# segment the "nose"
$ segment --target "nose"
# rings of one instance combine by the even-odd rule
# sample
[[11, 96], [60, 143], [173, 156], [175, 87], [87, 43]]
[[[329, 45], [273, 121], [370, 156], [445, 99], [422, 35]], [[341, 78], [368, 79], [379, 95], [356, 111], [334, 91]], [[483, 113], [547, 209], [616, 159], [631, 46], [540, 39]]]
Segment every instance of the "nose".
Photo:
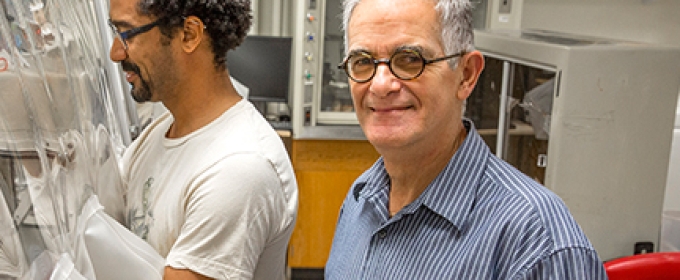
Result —
[[127, 53], [124, 47], [122, 42], [118, 38], [114, 38], [113, 42], [110, 49], [110, 59], [115, 62], [119, 62], [125, 60], [127, 57]]
[[370, 85], [370, 92], [375, 95], [379, 97], [384, 97], [388, 96], [391, 92], [396, 92], [401, 88], [400, 80], [391, 72], [387, 63], [379, 63], [376, 67], [376, 71], [374, 77], [369, 81]]

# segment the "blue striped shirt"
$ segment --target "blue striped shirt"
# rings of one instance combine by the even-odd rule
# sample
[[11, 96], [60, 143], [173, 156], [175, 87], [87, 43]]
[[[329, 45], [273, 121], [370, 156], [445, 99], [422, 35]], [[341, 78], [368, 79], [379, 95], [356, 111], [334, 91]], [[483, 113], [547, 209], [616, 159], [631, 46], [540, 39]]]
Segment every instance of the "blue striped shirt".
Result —
[[466, 120], [465, 124], [469, 132], [464, 142], [445, 168], [419, 197], [390, 219], [388, 211], [389, 178], [381, 158], [368, 170], [356, 180], [343, 204], [326, 270], [326, 279], [588, 279], [607, 279], [602, 263], [594, 249], [571, 215], [561, 199], [544, 187], [492, 154], [470, 122]]

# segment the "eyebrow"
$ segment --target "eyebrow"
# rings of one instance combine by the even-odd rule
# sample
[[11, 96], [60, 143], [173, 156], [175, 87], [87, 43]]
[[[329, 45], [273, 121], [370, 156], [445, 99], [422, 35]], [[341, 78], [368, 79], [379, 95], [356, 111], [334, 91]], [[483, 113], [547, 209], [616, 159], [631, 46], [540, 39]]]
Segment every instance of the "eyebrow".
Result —
[[415, 51], [419, 53], [423, 56], [426, 57], [431, 56], [433, 55], [431, 50], [428, 50], [419, 45], [402, 45], [404, 46], [397, 47], [395, 50], [395, 52], [407, 50]]
[[368, 50], [361, 48], [359, 49], [355, 49], [351, 51], [346, 55], [349, 56], [350, 56], [362, 53], [366, 53], [372, 56], [372, 55]]
[[126, 21], [117, 20], [109, 19], [109, 22], [111, 22], [111, 24], [119, 28], [133, 28], [134, 26], [130, 23]]
[[[408, 50], [415, 51], [421, 54], [422, 55], [429, 55], [432, 53], [429, 51], [425, 50], [422, 46], [416, 45], [402, 45], [397, 47], [390, 53], [393, 54], [401, 51]], [[349, 52], [347, 56], [350, 56], [362, 53], [366, 53], [372, 56], [375, 56], [372, 52], [368, 50], [363, 48], [358, 48], [360, 49], [355, 49]]]

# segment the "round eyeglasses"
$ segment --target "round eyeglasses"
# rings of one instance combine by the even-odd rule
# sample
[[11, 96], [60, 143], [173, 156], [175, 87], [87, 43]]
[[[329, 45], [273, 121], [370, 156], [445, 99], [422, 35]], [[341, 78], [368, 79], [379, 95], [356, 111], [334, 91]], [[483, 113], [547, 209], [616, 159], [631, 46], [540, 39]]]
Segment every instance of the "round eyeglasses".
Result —
[[358, 83], [364, 83], [370, 81], [375, 75], [377, 67], [380, 63], [384, 63], [388, 65], [389, 69], [394, 76], [402, 80], [411, 80], [420, 76], [424, 70], [426, 65], [437, 62], [446, 60], [466, 54], [463, 52], [429, 60], [424, 58], [419, 51], [411, 49], [404, 49], [396, 52], [388, 59], [376, 59], [367, 52], [363, 51], [350, 54], [338, 67], [338, 69], [343, 69], [349, 77], [349, 78]]
[[155, 27], [161, 22], [162, 18], [148, 24], [133, 28], [121, 33], [111, 20], [107, 21], [114, 34], [123, 44], [125, 50], [128, 50], [128, 45], [127, 40], [133, 37], [138, 35], [149, 31]]

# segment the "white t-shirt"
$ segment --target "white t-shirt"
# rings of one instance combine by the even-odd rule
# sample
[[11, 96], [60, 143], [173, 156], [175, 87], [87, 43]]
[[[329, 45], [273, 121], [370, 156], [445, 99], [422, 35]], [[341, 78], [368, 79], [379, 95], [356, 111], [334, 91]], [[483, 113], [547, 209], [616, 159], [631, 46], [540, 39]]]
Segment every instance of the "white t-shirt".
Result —
[[291, 163], [281, 139], [250, 102], [241, 100], [217, 119], [199, 130], [180, 138], [170, 139], [164, 137], [174, 119], [168, 112], [151, 123], [124, 154], [122, 171], [127, 182], [126, 222], [130, 230], [150, 243], [166, 260], [166, 265], [178, 269], [188, 269], [203, 275], [219, 279], [284, 279], [287, 247], [297, 214], [297, 185]]

